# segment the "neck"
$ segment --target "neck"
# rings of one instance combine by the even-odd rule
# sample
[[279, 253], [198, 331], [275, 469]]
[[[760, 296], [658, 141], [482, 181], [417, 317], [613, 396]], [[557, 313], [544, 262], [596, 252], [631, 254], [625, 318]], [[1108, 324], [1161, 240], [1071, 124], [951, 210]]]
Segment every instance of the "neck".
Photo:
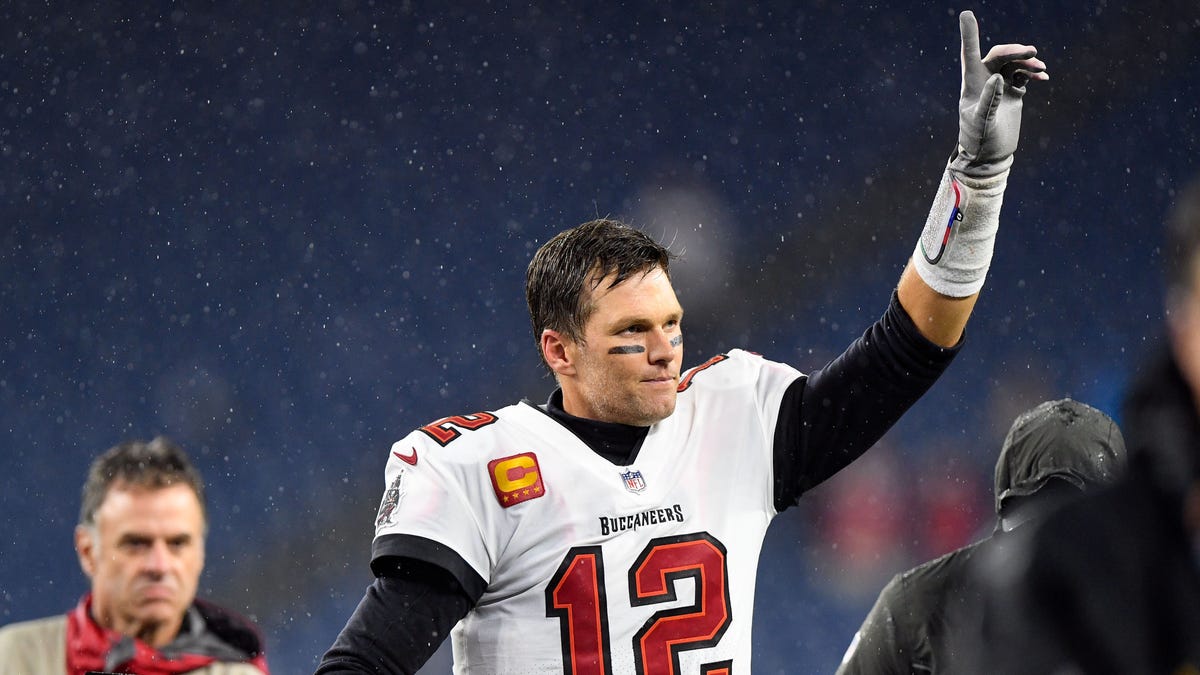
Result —
[[578, 417], [566, 412], [562, 405], [562, 395], [560, 390], [556, 390], [551, 395], [544, 409], [554, 418], [570, 430], [595, 452], [615, 464], [621, 466], [632, 464], [648, 432], [648, 428], [599, 421]]
[[156, 649], [163, 647], [173, 641], [179, 633], [182, 626], [182, 617], [175, 621], [169, 622], [139, 622], [131, 620], [119, 620], [107, 612], [99, 611], [93, 605], [92, 612], [92, 619], [105, 630], [132, 637]]

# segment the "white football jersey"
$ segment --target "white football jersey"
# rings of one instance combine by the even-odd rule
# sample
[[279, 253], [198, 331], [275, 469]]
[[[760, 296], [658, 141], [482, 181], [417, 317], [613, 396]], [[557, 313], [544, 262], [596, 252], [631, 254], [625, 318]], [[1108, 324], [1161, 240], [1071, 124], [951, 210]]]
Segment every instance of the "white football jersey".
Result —
[[773, 438], [782, 395], [800, 372], [745, 351], [734, 350], [689, 371], [681, 381], [676, 412], [651, 427], [632, 466], [617, 466], [600, 456], [544, 411], [526, 402], [487, 413], [444, 418], [417, 430], [393, 446], [386, 469], [387, 491], [377, 519], [376, 537], [401, 534], [428, 538], [454, 550], [487, 582], [482, 598], [452, 632], [455, 673], [490, 674], [535, 673], [685, 675], [751, 673], [751, 624], [758, 557], [768, 524], [776, 514], [773, 489]]

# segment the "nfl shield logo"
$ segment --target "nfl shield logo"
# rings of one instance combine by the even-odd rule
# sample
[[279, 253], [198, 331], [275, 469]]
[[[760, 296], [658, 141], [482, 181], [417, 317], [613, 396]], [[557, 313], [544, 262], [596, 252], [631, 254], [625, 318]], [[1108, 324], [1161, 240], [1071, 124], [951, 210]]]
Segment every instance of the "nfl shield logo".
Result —
[[632, 470], [620, 474], [625, 487], [628, 491], [636, 493], [640, 492], [645, 489], [646, 484], [640, 471]]

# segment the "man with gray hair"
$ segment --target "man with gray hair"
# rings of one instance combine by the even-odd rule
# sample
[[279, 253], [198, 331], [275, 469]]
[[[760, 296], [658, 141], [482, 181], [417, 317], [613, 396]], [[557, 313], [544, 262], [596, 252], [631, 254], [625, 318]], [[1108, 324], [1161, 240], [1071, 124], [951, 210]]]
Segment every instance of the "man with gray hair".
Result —
[[8, 675], [77, 675], [97, 671], [137, 673], [141, 675], [262, 675], [268, 672], [262, 640], [256, 627], [247, 619], [195, 596], [203, 566], [207, 520], [202, 479], [181, 448], [162, 436], [147, 442], [127, 442], [111, 448], [92, 463], [82, 490], [81, 516], [75, 531], [75, 546], [82, 569], [91, 581], [91, 589], [68, 614], [13, 624], [0, 629], [0, 670]]

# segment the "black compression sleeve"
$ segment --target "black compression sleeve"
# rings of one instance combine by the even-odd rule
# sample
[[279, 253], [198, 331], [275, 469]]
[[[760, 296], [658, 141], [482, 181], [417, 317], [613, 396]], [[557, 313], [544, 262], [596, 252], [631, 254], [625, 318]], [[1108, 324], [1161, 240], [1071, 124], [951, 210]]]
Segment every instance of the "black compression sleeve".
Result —
[[942, 348], [923, 337], [893, 294], [887, 311], [839, 356], [822, 368], [792, 382], [783, 399], [774, 440], [775, 472], [775, 505], [779, 511], [795, 504], [802, 493], [832, 476], [866, 451], [923, 395], [949, 365], [963, 342], [952, 348]]
[[413, 559], [404, 559], [392, 576], [380, 576], [371, 586], [330, 649], [324, 654], [315, 675], [334, 675], [368, 673], [413, 674], [434, 654], [453, 626], [467, 614], [473, 603], [450, 573], [434, 565]]

